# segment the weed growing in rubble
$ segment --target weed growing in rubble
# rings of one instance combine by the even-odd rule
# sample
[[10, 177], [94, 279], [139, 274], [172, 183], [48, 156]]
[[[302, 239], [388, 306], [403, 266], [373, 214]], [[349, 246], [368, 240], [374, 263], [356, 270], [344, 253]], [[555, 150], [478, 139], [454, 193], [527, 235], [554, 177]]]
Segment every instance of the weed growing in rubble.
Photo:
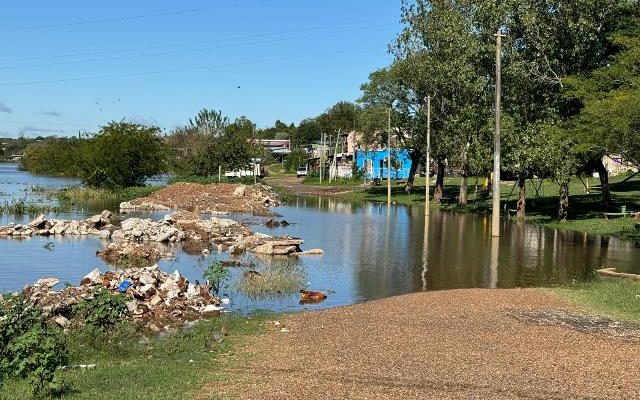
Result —
[[22, 296], [16, 296], [0, 304], [0, 386], [9, 378], [27, 379], [31, 385], [32, 395], [41, 396], [59, 393], [65, 389], [65, 385], [56, 373], [59, 367], [66, 365], [68, 358], [66, 342], [61, 332], [47, 323], [41, 311], [29, 305]]
[[220, 291], [225, 283], [229, 280], [230, 276], [228, 269], [223, 266], [222, 262], [215, 260], [205, 269], [203, 273], [203, 277], [209, 284], [212, 292], [219, 297]]
[[119, 294], [114, 295], [102, 288], [95, 290], [92, 297], [80, 302], [75, 306], [73, 311], [74, 315], [81, 317], [88, 327], [97, 329], [103, 331], [109, 330], [119, 323], [128, 312], [126, 304], [126, 296]]

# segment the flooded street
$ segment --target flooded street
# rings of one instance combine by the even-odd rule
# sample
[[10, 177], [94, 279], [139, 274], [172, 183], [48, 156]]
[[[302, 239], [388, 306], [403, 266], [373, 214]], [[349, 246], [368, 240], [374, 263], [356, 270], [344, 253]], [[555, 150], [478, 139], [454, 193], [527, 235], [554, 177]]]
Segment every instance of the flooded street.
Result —
[[[504, 235], [496, 241], [490, 237], [490, 217], [433, 210], [426, 230], [424, 208], [347, 201], [323, 197], [288, 198], [287, 205], [273, 209], [292, 225], [272, 229], [265, 227], [263, 218], [241, 215], [232, 217], [249, 224], [251, 230], [272, 235], [288, 235], [305, 239], [303, 249], [323, 248], [325, 255], [293, 258], [287, 262], [298, 262], [306, 274], [307, 288], [328, 292], [328, 299], [318, 305], [298, 305], [298, 295], [266, 299], [250, 299], [234, 290], [235, 283], [244, 270], [232, 267], [233, 278], [225, 292], [232, 299], [232, 309], [243, 312], [261, 309], [284, 311], [334, 307], [418, 291], [460, 288], [505, 288], [547, 286], [587, 277], [595, 267], [608, 266], [627, 272], [640, 272], [640, 250], [630, 242], [579, 233], [554, 230], [535, 225], [504, 223]], [[22, 239], [0, 239], [0, 293], [17, 290], [43, 276], [55, 276], [63, 282], [78, 284], [80, 278], [96, 267], [104, 271], [110, 267], [94, 254], [107, 244], [96, 237], [34, 237]], [[32, 196], [26, 189], [36, 185], [53, 188], [76, 184], [76, 179], [36, 177], [17, 169], [15, 164], [0, 164], [0, 190], [3, 194], [2, 202]], [[228, 254], [206, 256], [184, 254], [178, 245], [168, 246], [158, 245], [175, 254], [175, 258], [162, 260], [159, 266], [166, 271], [178, 270], [190, 280], [202, 279], [202, 271], [215, 257], [226, 261]], [[78, 206], [80, 210], [60, 217], [78, 219], [102, 211]], [[0, 216], [0, 224], [12, 221], [28, 222], [30, 217]], [[157, 213], [143, 214], [157, 220], [165, 214]], [[284, 260], [258, 259], [268, 263], [284, 262]], [[248, 261], [246, 254], [241, 260]]]

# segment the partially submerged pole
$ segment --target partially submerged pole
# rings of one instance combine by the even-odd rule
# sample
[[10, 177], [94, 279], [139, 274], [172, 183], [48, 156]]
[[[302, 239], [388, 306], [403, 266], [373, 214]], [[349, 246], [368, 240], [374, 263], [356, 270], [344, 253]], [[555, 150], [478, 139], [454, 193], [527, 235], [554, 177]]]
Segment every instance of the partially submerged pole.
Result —
[[501, 56], [502, 34], [499, 30], [496, 35], [496, 88], [495, 111], [495, 118], [494, 153], [493, 189], [492, 220], [492, 236], [496, 237], [500, 236], [500, 134], [501, 102]]
[[425, 192], [426, 196], [425, 203], [425, 215], [429, 216], [430, 198], [430, 145], [431, 123], [431, 96], [427, 96], [427, 140], [426, 159], [426, 163], [425, 167], [426, 171], [426, 187]]

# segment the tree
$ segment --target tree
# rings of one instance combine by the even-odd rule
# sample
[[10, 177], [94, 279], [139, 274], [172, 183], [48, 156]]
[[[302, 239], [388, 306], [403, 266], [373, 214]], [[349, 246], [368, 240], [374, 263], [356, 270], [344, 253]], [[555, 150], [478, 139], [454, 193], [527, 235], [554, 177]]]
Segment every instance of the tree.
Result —
[[320, 140], [322, 132], [322, 125], [314, 118], [308, 118], [301, 121], [296, 130], [294, 143], [291, 144], [294, 146], [304, 146]]
[[217, 136], [221, 136], [229, 124], [229, 120], [227, 116], [223, 116], [222, 111], [203, 108], [194, 119], [190, 119], [188, 126], [196, 129], [202, 134]]
[[122, 122], [111, 122], [100, 129], [99, 133], [88, 141], [88, 147], [82, 173], [83, 182], [90, 186], [115, 188], [120, 187], [144, 186], [146, 179], [154, 175], [165, 172], [166, 168], [165, 157], [166, 146], [159, 135], [160, 129], [156, 127], [149, 127], [137, 124]]

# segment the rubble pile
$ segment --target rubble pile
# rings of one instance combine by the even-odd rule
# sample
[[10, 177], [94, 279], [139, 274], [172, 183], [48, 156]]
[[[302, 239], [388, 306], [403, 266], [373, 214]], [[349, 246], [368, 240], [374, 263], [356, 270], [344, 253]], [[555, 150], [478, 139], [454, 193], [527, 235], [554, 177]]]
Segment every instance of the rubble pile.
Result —
[[101, 214], [95, 215], [84, 220], [73, 220], [47, 219], [44, 215], [40, 215], [28, 224], [25, 225], [12, 223], [5, 226], [0, 226], [0, 237], [13, 236], [11, 237], [34, 236], [67, 235], [67, 236], [94, 235], [104, 239], [109, 239], [115, 227], [111, 224], [112, 214], [109, 210], [104, 210]]
[[282, 204], [277, 194], [270, 186], [259, 184], [254, 185], [218, 184], [205, 185], [190, 183], [176, 183], [159, 190], [144, 198], [135, 199], [129, 202], [121, 203], [120, 208], [124, 210], [140, 209], [149, 210], [164, 210], [171, 208], [190, 210], [205, 213], [248, 213], [263, 216], [272, 216], [276, 214], [268, 208]]
[[185, 239], [185, 235], [183, 231], [178, 228], [173, 226], [170, 222], [165, 220], [158, 222], [152, 221], [151, 219], [133, 218], [129, 218], [121, 222], [121, 228], [113, 232], [112, 237], [113, 241], [131, 241], [172, 242], [180, 242]]
[[162, 254], [158, 249], [142, 243], [120, 242], [111, 242], [106, 248], [101, 251], [97, 251], [96, 255], [111, 263], [116, 263], [125, 259], [129, 261], [144, 261], [147, 265], [156, 263], [158, 261], [162, 258], [167, 258], [172, 257], [171, 253]]
[[132, 318], [139, 322], [149, 324], [153, 322], [173, 320], [177, 321], [197, 318], [203, 314], [216, 313], [222, 310], [220, 299], [211, 295], [207, 287], [203, 287], [197, 282], [191, 283], [176, 271], [170, 274], [159, 270], [158, 265], [144, 268], [130, 268], [102, 273], [96, 268], [81, 280], [80, 286], [68, 287], [58, 291], [51, 289], [60, 282], [54, 278], [41, 279], [24, 289], [25, 296], [34, 305], [48, 312], [56, 318], [68, 313], [70, 307], [85, 299], [89, 298], [96, 289], [103, 288], [114, 294], [123, 293], [128, 297], [127, 307]]

